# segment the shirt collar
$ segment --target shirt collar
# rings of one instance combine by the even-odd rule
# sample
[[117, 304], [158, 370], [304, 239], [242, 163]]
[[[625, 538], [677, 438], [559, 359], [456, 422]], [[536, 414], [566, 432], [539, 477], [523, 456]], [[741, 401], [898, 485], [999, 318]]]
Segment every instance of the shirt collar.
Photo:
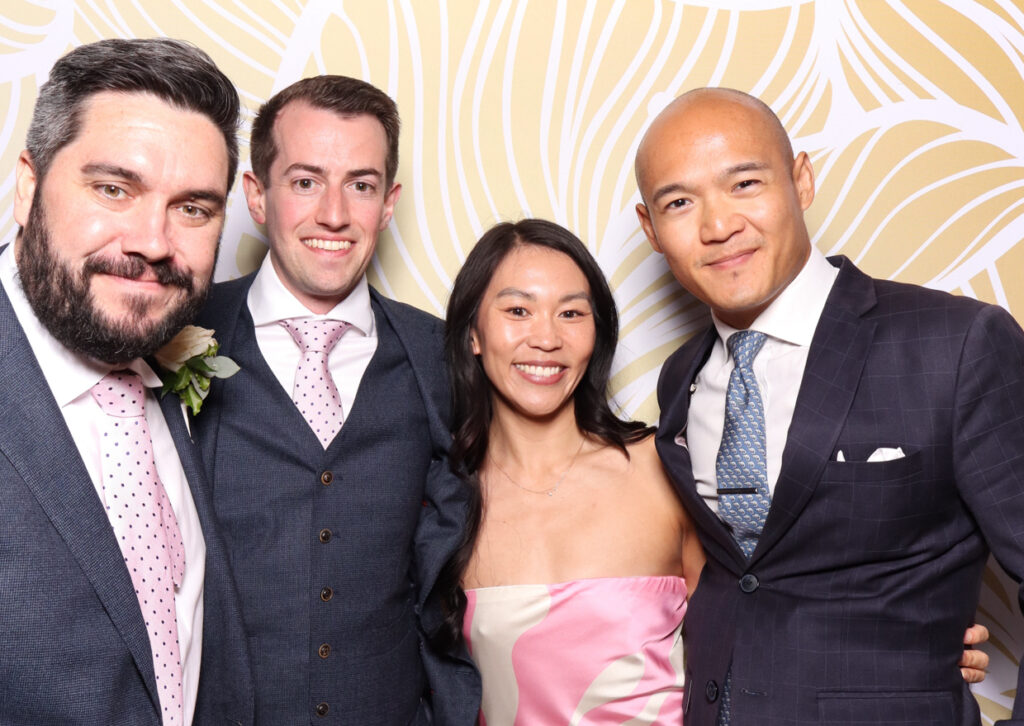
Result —
[[[62, 407], [85, 394], [108, 373], [115, 368], [110, 365], [72, 352], [57, 340], [38, 319], [25, 295], [18, 275], [13, 243], [0, 253], [0, 282], [7, 294], [19, 322], [57, 404]], [[125, 365], [119, 365], [116, 369], [129, 369], [139, 374], [147, 389], [162, 385], [159, 377], [144, 360], [138, 358]]]
[[375, 322], [371, 306], [368, 284], [365, 275], [360, 278], [350, 293], [325, 315], [315, 315], [285, 287], [272, 263], [270, 254], [266, 254], [248, 293], [247, 302], [255, 327], [276, 324], [282, 320], [294, 318], [307, 318], [340, 320], [348, 323], [366, 337], [375, 333]]
[[[808, 260], [795, 278], [751, 324], [750, 329], [760, 331], [771, 337], [799, 346], [809, 346], [831, 289], [838, 274], [838, 268], [833, 267], [819, 250], [812, 246]], [[712, 319], [721, 339], [725, 341], [738, 330], [722, 322], [712, 313]]]

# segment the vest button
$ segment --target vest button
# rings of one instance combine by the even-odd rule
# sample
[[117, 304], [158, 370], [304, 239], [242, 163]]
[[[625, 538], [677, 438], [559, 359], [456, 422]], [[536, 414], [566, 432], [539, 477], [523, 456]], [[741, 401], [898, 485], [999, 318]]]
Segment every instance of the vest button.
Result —
[[325, 528], [319, 531], [319, 541], [324, 544], [328, 543], [331, 539], [332, 533], [330, 529]]
[[740, 579], [739, 584], [741, 591], [748, 594], [755, 592], [759, 587], [759, 579], [754, 575], [749, 573], [746, 574]]
[[326, 659], [330, 655], [331, 651], [331, 646], [328, 644], [322, 644], [318, 649], [318, 654], [322, 659]]
[[326, 486], [331, 484], [334, 478], [333, 473], [329, 470], [323, 472], [320, 477], [321, 483]]
[[332, 588], [328, 587], [324, 587], [320, 593], [320, 597], [322, 601], [327, 602], [331, 600], [333, 596], [333, 592]]
[[717, 684], [714, 680], [710, 680], [706, 683], [705, 692], [706, 699], [709, 703], [713, 703], [717, 700], [719, 693], [719, 689]]
[[329, 709], [329, 705], [325, 702], [321, 702], [315, 706], [315, 712], [317, 716], [321, 717], [325, 717], [328, 713]]

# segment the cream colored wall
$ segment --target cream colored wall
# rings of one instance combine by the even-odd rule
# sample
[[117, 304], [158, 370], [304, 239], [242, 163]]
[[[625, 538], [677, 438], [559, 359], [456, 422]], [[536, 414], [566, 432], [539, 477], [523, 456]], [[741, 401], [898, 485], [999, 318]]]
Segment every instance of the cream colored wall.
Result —
[[[441, 315], [451, 282], [473, 241], [493, 222], [530, 215], [555, 219], [577, 232], [595, 253], [613, 284], [622, 314], [622, 339], [613, 384], [618, 404], [632, 417], [657, 418], [654, 390], [659, 364], [685, 337], [706, 323], [706, 312], [678, 289], [660, 258], [650, 253], [636, 222], [632, 159], [643, 128], [667, 101], [692, 86], [726, 85], [752, 92], [771, 104], [817, 169], [818, 195], [808, 219], [818, 248], [847, 255], [873, 275], [914, 282], [999, 303], [1024, 320], [1024, 169], [1024, 2], [1009, 0], [760, 0], [677, 2], [666, 0], [471, 1], [467, 0], [309, 0], [131, 0], [44, 2], [6, 0], [0, 10], [0, 103], [8, 106], [0, 130], [0, 209], [11, 208], [14, 168], [39, 83], [54, 60], [73, 46], [106, 37], [174, 36], [191, 40], [209, 52], [238, 85], [247, 110], [243, 139], [259, 102], [300, 77], [326, 72], [361, 76], [397, 99], [404, 121], [399, 180], [405, 187], [394, 222], [381, 241], [371, 280], [387, 294]], [[990, 568], [978, 617], [992, 628], [993, 674], [976, 692], [987, 720], [1008, 715], [1024, 633], [1012, 583]], [[222, 280], [254, 269], [266, 249], [235, 185], [217, 277]], [[0, 215], [0, 239], [11, 240], [15, 230], [11, 214]]]

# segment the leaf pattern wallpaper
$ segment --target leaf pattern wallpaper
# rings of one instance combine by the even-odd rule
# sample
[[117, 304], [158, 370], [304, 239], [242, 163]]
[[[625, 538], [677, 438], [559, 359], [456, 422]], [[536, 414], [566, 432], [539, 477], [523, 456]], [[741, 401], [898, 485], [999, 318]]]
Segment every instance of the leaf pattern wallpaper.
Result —
[[[774, 108], [792, 135], [795, 149], [809, 152], [817, 173], [818, 195], [807, 216], [814, 242], [825, 254], [846, 254], [871, 275], [913, 282], [997, 303], [1024, 321], [1024, 0], [381, 0], [370, 2], [323, 0], [6, 0], [0, 14], [0, 154], [0, 240], [13, 240], [13, 172], [39, 85], [55, 59], [76, 45], [107, 37], [173, 36], [190, 40], [209, 52], [239, 88], [246, 111], [242, 132], [244, 170], [251, 116], [265, 98], [303, 76], [338, 72], [371, 81], [397, 100], [403, 119], [398, 180], [405, 186], [394, 220], [382, 238], [369, 277], [382, 292], [441, 316], [454, 275], [479, 234], [497, 221], [540, 215], [569, 226], [590, 246], [612, 284], [622, 315], [622, 335], [612, 383], [617, 408], [627, 415], [655, 421], [658, 415], [654, 392], [660, 363], [688, 336], [708, 323], [707, 311], [677, 286], [662, 259], [651, 252], [635, 218], [634, 152], [647, 123], [678, 93], [703, 85], [735, 87], [756, 94]], [[986, 573], [978, 619], [992, 629], [990, 676], [975, 691], [987, 724], [1010, 713], [1024, 633], [1013, 583], [993, 564]], [[238, 183], [231, 196], [216, 279], [228, 279], [255, 269], [266, 250], [262, 231], [250, 219]]]

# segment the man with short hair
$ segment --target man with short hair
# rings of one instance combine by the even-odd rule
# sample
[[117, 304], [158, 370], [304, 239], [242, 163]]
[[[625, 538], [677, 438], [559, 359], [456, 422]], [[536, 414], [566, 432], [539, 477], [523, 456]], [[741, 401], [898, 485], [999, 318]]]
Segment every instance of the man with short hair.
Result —
[[[1012, 316], [998, 307], [924, 288], [868, 278], [844, 257], [827, 259], [811, 246], [803, 215], [814, 198], [814, 175], [806, 153], [794, 156], [784, 128], [765, 103], [729, 89], [698, 89], [676, 99], [653, 121], [637, 152], [636, 171], [643, 202], [636, 207], [644, 232], [683, 286], [712, 309], [713, 325], [670, 356], [660, 375], [658, 450], [700, 532], [708, 561], [687, 612], [687, 726], [802, 724], [979, 724], [978, 708], [958, 668], [962, 635], [974, 616], [989, 547], [1018, 583], [1024, 571], [1024, 335]], [[1024, 706], [1018, 705], [1012, 723], [1024, 723]]]
[[255, 665], [258, 723], [474, 724], [480, 699], [479, 677], [466, 653], [438, 653], [428, 644], [444, 618], [434, 586], [442, 566], [462, 541], [467, 496], [447, 466], [448, 396], [441, 346], [442, 322], [411, 307], [384, 298], [368, 286], [365, 274], [380, 235], [389, 223], [401, 189], [397, 182], [399, 116], [393, 100], [372, 85], [344, 76], [320, 76], [299, 81], [271, 98], [259, 111], [251, 134], [252, 166], [242, 179], [251, 216], [266, 229], [270, 251], [257, 273], [215, 287], [201, 320], [217, 330], [224, 350], [243, 370], [211, 394], [194, 429], [213, 481], [215, 507], [227, 539]]
[[0, 722], [15, 724], [128, 724], [251, 723], [253, 707], [249, 667], [237, 601], [197, 451], [190, 441], [180, 403], [172, 397], [160, 402], [152, 388], [161, 382], [145, 359], [166, 343], [201, 308], [208, 289], [237, 160], [238, 97], [234, 87], [206, 54], [180, 40], [105, 40], [80, 47], [58, 60], [40, 91], [24, 150], [17, 161], [14, 212], [20, 227], [16, 240], [0, 253], [0, 494]]

